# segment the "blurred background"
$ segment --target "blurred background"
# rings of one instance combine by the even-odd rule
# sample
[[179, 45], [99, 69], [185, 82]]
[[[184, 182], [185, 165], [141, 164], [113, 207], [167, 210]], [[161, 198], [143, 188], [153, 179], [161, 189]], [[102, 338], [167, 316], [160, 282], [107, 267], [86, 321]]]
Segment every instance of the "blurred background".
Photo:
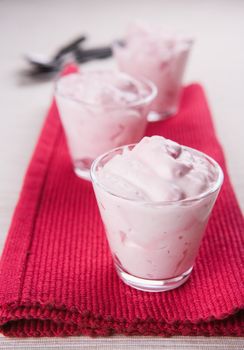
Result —
[[243, 86], [244, 72], [244, 1], [240, 0], [135, 0], [51, 0], [20, 0], [0, 0], [1, 57], [0, 72], [0, 101], [1, 105], [0, 124], [0, 228], [1, 235], [0, 252], [3, 245], [3, 237], [7, 231], [13, 210], [17, 200], [22, 181], [48, 107], [52, 98], [53, 82], [25, 82], [19, 74], [26, 66], [24, 55], [31, 52], [35, 53], [52, 54], [61, 45], [83, 33], [89, 35], [89, 44], [108, 44], [113, 40], [122, 37], [128, 22], [139, 19], [194, 36], [196, 40], [185, 77], [185, 83], [199, 81], [205, 88], [219, 139], [224, 148], [228, 167], [234, 187], [240, 203], [244, 210], [244, 162], [243, 158], [244, 140], [244, 90]]

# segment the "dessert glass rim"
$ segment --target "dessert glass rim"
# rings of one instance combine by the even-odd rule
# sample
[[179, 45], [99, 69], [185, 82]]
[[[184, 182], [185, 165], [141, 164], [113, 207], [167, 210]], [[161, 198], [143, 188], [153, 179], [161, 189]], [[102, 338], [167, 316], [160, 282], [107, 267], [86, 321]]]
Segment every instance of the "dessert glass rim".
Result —
[[[72, 73], [68, 74], [69, 75], [60, 76], [56, 79], [54, 87], [54, 94], [67, 100], [72, 101], [78, 104], [86, 105], [92, 107], [97, 107], [104, 106], [107, 108], [115, 110], [123, 108], [140, 106], [145, 105], [151, 102], [157, 96], [158, 90], [155, 84], [150, 80], [143, 77], [139, 79], [136, 79], [128, 74], [115, 69], [90, 68], [85, 70]], [[125, 76], [127, 79], [130, 78], [130, 80], [138, 82], [143, 83], [143, 85], [149, 88], [149, 93], [144, 97], [139, 97], [136, 101], [128, 102], [125, 104], [117, 105], [113, 105], [113, 103], [108, 104], [104, 104], [95, 102], [89, 102], [84, 99], [80, 98], [79, 99], [69, 96], [68, 96], [60, 91], [59, 84], [61, 80], [74, 75], [82, 76], [84, 73], [93, 72], [107, 72], [105, 71], [116, 72], [116, 74]]]
[[[180, 45], [184, 45], [184, 48], [179, 51], [181, 51], [190, 50], [194, 45], [196, 40], [195, 39], [195, 38], [196, 37], [177, 34], [175, 35], [171, 35], [173, 36], [176, 43], [176, 47], [179, 48]], [[130, 46], [130, 42], [129, 45], [127, 45], [125, 40], [114, 40], [112, 43], [112, 49], [115, 50], [118, 48], [121, 49], [127, 49], [127, 46]], [[163, 37], [166, 41], [171, 39], [171, 36], [169, 35], [162, 35], [162, 39]]]
[[193, 203], [205, 198], [219, 190], [223, 182], [224, 178], [223, 170], [218, 163], [214, 159], [203, 152], [187, 146], [181, 145], [183, 149], [196, 154], [201, 157], [203, 157], [209, 161], [214, 167], [216, 171], [217, 178], [216, 179], [208, 189], [195, 196], [189, 197], [183, 199], [177, 200], [147, 201], [135, 199], [120, 195], [111, 190], [106, 186], [103, 185], [98, 179], [96, 175], [96, 169], [103, 158], [104, 158], [110, 154], [119, 150], [133, 147], [138, 143], [136, 143], [126, 145], [117, 147], [110, 150], [97, 157], [93, 162], [90, 169], [90, 176], [93, 184], [94, 184], [101, 188], [102, 190], [115, 197], [132, 202], [134, 202], [140, 205], [148, 205], [157, 207], [160, 206], [172, 205], [189, 204]]

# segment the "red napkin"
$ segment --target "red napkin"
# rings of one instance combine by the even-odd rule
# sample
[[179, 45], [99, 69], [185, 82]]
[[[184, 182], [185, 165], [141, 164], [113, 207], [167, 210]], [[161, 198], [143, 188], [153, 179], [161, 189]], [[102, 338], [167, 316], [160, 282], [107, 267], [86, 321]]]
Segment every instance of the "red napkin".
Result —
[[224, 169], [225, 181], [208, 226], [192, 275], [186, 284], [176, 290], [164, 293], [146, 293], [130, 288], [120, 281], [115, 271], [93, 192], [91, 184], [78, 178], [74, 175], [55, 103], [52, 104], [25, 178], [24, 184], [12, 222], [0, 264], [0, 331], [7, 336], [53, 336], [87, 334], [92, 335], [129, 334], [152, 335], [244, 335], [241, 323], [244, 295], [242, 286], [241, 251], [243, 244], [243, 218], [233, 192], [226, 169], [222, 150], [216, 138], [209, 110], [201, 86], [194, 84], [185, 88], [179, 114], [164, 122], [149, 124], [147, 135], [159, 134], [205, 152], [216, 159]]

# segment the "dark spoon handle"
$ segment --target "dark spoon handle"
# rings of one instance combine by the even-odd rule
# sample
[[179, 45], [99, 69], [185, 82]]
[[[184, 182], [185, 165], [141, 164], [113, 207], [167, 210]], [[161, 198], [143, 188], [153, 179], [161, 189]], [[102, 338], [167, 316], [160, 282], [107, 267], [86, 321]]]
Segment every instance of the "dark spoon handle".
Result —
[[83, 63], [94, 59], [98, 59], [107, 58], [112, 56], [112, 48], [109, 46], [105, 46], [107, 47], [100, 47], [92, 49], [88, 49], [84, 50], [77, 48], [75, 51], [75, 56], [76, 60], [80, 63]]
[[54, 57], [54, 60], [58, 60], [64, 55], [74, 50], [80, 43], [85, 41], [88, 38], [84, 35], [82, 35], [80, 36], [68, 44], [63, 46], [64, 47], [60, 48]]

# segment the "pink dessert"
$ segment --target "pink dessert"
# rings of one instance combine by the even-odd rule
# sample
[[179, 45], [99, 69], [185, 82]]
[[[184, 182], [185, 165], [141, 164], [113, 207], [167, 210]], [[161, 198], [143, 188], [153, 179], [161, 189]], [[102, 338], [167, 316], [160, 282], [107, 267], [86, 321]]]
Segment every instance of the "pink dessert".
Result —
[[185, 282], [191, 272], [208, 219], [222, 183], [223, 177], [222, 171], [216, 162], [200, 152], [183, 146], [159, 136], [145, 137], [136, 145], [120, 148], [110, 152], [95, 161], [92, 170], [92, 178], [96, 197], [118, 273], [126, 283], [139, 289], [150, 291], [162, 291], [175, 288]]
[[158, 29], [136, 23], [130, 26], [126, 35], [124, 45], [118, 44], [114, 44], [114, 55], [120, 70], [125, 72], [137, 78], [145, 77], [154, 82], [158, 89], [158, 94], [151, 107], [153, 112], [148, 115], [151, 121], [162, 119], [177, 112], [180, 98], [183, 75], [193, 41], [191, 38], [171, 34], [163, 33]]
[[144, 81], [139, 81], [123, 73], [111, 70], [87, 70], [80, 73], [76, 73], [61, 77], [57, 84], [55, 97], [66, 136], [75, 171], [79, 176], [89, 178], [89, 171], [91, 163], [96, 157], [112, 148], [129, 143], [133, 143], [139, 141], [144, 133], [147, 122], [147, 116], [149, 105], [156, 94], [156, 88], [150, 82]]

